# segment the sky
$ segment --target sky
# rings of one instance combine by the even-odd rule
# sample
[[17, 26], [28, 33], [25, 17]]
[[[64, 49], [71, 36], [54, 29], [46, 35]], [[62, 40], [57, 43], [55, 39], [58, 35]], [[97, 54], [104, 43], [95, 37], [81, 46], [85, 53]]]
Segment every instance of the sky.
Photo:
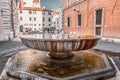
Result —
[[60, 8], [62, 4], [62, 0], [41, 0], [41, 7], [45, 7], [47, 9], [56, 9]]

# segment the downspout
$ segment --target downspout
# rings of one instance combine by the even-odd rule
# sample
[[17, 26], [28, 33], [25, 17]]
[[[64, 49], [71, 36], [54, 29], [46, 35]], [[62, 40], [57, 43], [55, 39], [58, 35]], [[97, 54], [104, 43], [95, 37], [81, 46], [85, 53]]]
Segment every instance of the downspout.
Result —
[[13, 15], [14, 17], [13, 12], [13, 0], [11, 0], [11, 25], [13, 33], [13, 37], [15, 38], [15, 34], [14, 23], [14, 19]]

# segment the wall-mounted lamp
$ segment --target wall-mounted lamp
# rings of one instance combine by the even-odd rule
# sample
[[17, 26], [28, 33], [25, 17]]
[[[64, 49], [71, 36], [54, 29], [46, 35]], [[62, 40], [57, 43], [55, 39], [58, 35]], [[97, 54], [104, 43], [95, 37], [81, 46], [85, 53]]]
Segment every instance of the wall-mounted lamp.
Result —
[[73, 7], [73, 11], [76, 11], [78, 14], [80, 11]]

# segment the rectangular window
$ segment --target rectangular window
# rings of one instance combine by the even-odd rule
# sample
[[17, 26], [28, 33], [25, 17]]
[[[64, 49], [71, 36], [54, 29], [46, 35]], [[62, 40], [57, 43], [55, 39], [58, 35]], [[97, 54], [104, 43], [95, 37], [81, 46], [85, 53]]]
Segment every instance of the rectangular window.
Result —
[[97, 10], [96, 13], [96, 23], [94, 24], [98, 25], [102, 25], [102, 8], [101, 10]]
[[67, 17], [67, 26], [70, 27], [70, 17]]
[[22, 11], [20, 9], [20, 14], [22, 14]]
[[45, 18], [43, 16], [43, 21], [45, 21]]
[[95, 34], [100, 36], [101, 34], [101, 27], [96, 27], [95, 33], [97, 33]]
[[32, 14], [32, 11], [29, 11], [29, 14]]
[[36, 24], [33, 25], [36, 26]]
[[22, 17], [20, 17], [20, 21], [22, 21]]
[[33, 3], [39, 3], [39, 0], [33, 0]]
[[43, 11], [43, 15], [45, 15], [45, 11]]
[[36, 17], [34, 17], [34, 21], [36, 21]]
[[51, 26], [51, 24], [48, 25]]
[[30, 16], [29, 21], [32, 21], [32, 18]]
[[48, 12], [48, 15], [51, 15], [51, 12]]
[[34, 14], [36, 14], [36, 11], [34, 11]]
[[81, 14], [78, 14], [78, 26], [81, 26]]
[[48, 18], [48, 21], [51, 22], [51, 18]]

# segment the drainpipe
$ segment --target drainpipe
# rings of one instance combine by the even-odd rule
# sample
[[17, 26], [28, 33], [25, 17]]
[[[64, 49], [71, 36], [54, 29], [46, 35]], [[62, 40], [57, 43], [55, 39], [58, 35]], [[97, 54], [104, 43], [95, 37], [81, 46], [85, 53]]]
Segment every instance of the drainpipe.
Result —
[[13, 32], [13, 36], [15, 39], [15, 34], [14, 23], [14, 19], [13, 15], [14, 17], [13, 12], [13, 0], [11, 0], [11, 27]]

